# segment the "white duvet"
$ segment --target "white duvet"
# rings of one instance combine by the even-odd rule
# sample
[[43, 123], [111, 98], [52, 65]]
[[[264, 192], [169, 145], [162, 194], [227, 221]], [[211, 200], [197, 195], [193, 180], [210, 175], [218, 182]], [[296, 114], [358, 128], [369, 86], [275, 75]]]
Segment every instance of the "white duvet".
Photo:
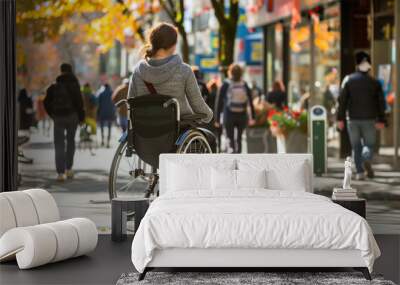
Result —
[[141, 273], [152, 258], [155, 249], [176, 248], [247, 248], [332, 249], [359, 249], [367, 267], [372, 272], [374, 260], [381, 255], [368, 223], [360, 216], [334, 203], [327, 198], [319, 195], [304, 192], [286, 191], [271, 191], [263, 189], [250, 189], [231, 192], [220, 193], [218, 197], [195, 191], [191, 191], [167, 193], [157, 198], [151, 205], [140, 225], [132, 243], [132, 261], [136, 269]]

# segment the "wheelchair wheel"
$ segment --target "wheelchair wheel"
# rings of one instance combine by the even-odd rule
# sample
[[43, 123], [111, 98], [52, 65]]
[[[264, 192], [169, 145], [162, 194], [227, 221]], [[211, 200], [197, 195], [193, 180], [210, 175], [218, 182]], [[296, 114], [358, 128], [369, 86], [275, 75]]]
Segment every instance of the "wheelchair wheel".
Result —
[[194, 131], [189, 133], [189, 134], [177, 149], [177, 153], [212, 153], [212, 149], [209, 143], [204, 135], [199, 131]]
[[121, 142], [116, 151], [111, 166], [109, 176], [109, 196], [110, 200], [117, 197], [143, 197], [143, 191], [148, 188], [151, 175], [151, 167], [140, 159], [135, 152], [129, 157], [126, 156], [127, 141]]

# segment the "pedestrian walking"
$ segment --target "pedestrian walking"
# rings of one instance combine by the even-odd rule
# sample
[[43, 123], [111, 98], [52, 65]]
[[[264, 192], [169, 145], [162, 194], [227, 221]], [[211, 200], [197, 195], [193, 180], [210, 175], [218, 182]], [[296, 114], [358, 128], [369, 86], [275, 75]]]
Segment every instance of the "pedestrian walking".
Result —
[[41, 126], [43, 134], [47, 136], [51, 135], [50, 134], [51, 122], [47, 113], [44, 106], [44, 101], [46, 96], [45, 93], [41, 93], [43, 94], [38, 95], [35, 101], [35, 110], [36, 119], [38, 123], [38, 127]]
[[215, 109], [215, 102], [218, 95], [219, 86], [218, 81], [217, 79], [212, 79], [207, 83], [207, 87], [209, 94], [209, 95], [206, 101], [207, 105], [213, 110]]
[[[230, 147], [232, 153], [241, 153], [242, 147], [241, 141], [243, 132], [248, 125], [254, 125], [255, 114], [252, 99], [251, 91], [246, 82], [242, 79], [243, 71], [240, 65], [234, 63], [229, 66], [228, 73], [228, 78], [222, 85], [216, 101], [216, 121], [215, 126], [220, 127], [220, 116], [223, 112], [223, 124], [226, 131]], [[248, 107], [250, 107], [251, 113], [250, 121], [247, 114]]]
[[198, 85], [203, 98], [206, 103], [210, 95], [209, 91], [205, 82], [204, 83], [203, 75], [198, 66], [192, 66], [192, 70], [194, 74]]
[[176, 47], [178, 35], [176, 28], [170, 24], [166, 23], [161, 23], [150, 31], [149, 35], [148, 44], [146, 45], [144, 59], [140, 60], [134, 69], [130, 82], [128, 96], [133, 97], [151, 94], [148, 86], [152, 86], [158, 94], [168, 95], [177, 99], [179, 103], [181, 116], [196, 114], [203, 114], [207, 117], [202, 120], [205, 124], [212, 120], [213, 114], [212, 110], [206, 104], [202, 96], [194, 74], [190, 66], [183, 62], [180, 56], [176, 54]]
[[[98, 110], [97, 115], [100, 123], [101, 135], [101, 146], [106, 146], [108, 149], [110, 146], [111, 132], [112, 124], [115, 119], [115, 107], [112, 101], [112, 90], [109, 84], [105, 83], [98, 91]], [[106, 141], [105, 143], [105, 128], [109, 129], [108, 130]]]
[[[129, 79], [125, 78], [124, 80], [123, 78], [122, 84], [117, 87], [113, 93], [112, 98], [113, 103], [115, 104], [119, 102], [120, 100], [127, 99], [129, 86]], [[118, 107], [117, 111], [118, 113], [119, 125], [121, 128], [123, 132], [127, 131], [128, 125], [128, 110], [126, 104], [123, 104]]]
[[[206, 102], [209, 107], [213, 110], [215, 109], [215, 104], [218, 93], [219, 88], [218, 86], [218, 82], [216, 79], [212, 79], [207, 83], [207, 87], [209, 94], [209, 95]], [[214, 115], [214, 120], [211, 121], [208, 125], [210, 130], [213, 132], [217, 139], [217, 148], [219, 152], [221, 149], [221, 144], [222, 128], [220, 124], [219, 123], [219, 127], [216, 127], [216, 123], [215, 125], [216, 119]]]
[[285, 91], [285, 87], [282, 81], [278, 80], [277, 80], [273, 83], [272, 90], [267, 94], [266, 99], [266, 101], [271, 104], [272, 104], [275, 109], [282, 110], [286, 105], [287, 107], [287, 97]]
[[33, 126], [34, 122], [34, 114], [33, 103], [32, 99], [25, 88], [24, 88], [19, 91], [18, 99], [19, 109], [19, 130], [25, 132], [29, 135], [30, 129]]
[[67, 63], [63, 63], [60, 68], [61, 74], [56, 78], [56, 82], [51, 85], [47, 90], [44, 105], [47, 112], [54, 122], [54, 136], [55, 154], [56, 170], [58, 175], [57, 180], [61, 182], [67, 178], [72, 179], [74, 174], [72, 169], [75, 151], [75, 136], [78, 124], [84, 121], [85, 115], [79, 81], [72, 71], [72, 66]]
[[82, 89], [82, 93], [84, 105], [85, 115], [85, 120], [84, 122], [87, 126], [89, 130], [90, 135], [96, 135], [97, 131], [97, 109], [98, 105], [97, 98], [94, 94], [91, 87], [89, 83], [85, 83], [85, 84]]
[[97, 133], [97, 97], [93, 93], [92, 89], [89, 83], [85, 83], [82, 89], [82, 93], [85, 113], [85, 118], [84, 123], [81, 127], [80, 132], [80, 137], [79, 148], [88, 148], [92, 156], [96, 154], [93, 150], [93, 141], [94, 141], [93, 137], [95, 137]]
[[258, 85], [256, 80], [253, 80], [251, 86], [251, 92], [253, 100], [255, 98], [259, 98], [263, 97], [263, 92], [262, 90]]
[[374, 178], [374, 173], [371, 163], [374, 148], [376, 140], [376, 129], [380, 129], [384, 128], [386, 122], [385, 115], [385, 104], [382, 87], [378, 80], [372, 77], [369, 73], [371, 69], [371, 60], [369, 55], [365, 52], [358, 52], [356, 56], [357, 71], [344, 78], [340, 95], [338, 99], [339, 105], [337, 117], [339, 130], [343, 130], [347, 120], [347, 127], [353, 152], [353, 156], [356, 168], [356, 180], [363, 180], [366, 172], [369, 178]]

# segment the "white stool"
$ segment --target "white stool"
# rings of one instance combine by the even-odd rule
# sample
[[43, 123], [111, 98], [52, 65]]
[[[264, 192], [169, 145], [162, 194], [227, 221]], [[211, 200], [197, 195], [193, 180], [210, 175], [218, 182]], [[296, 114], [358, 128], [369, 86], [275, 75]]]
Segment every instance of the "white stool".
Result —
[[59, 211], [54, 199], [47, 191], [40, 189], [32, 189], [30, 190], [0, 193], [0, 262], [12, 259], [16, 259], [20, 269], [26, 269], [82, 255], [94, 250], [97, 244], [98, 236], [97, 228], [91, 220], [84, 218], [76, 218], [63, 221], [59, 221]]

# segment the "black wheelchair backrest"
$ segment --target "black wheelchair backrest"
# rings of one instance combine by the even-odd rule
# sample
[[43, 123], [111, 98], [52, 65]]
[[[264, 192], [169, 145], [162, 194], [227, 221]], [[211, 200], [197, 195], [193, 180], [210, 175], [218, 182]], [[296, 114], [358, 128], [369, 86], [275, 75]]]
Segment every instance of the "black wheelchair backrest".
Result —
[[175, 143], [179, 132], [178, 107], [174, 104], [169, 104], [174, 97], [156, 94], [150, 94], [127, 99], [130, 107], [130, 115], [131, 127], [129, 130], [133, 147], [139, 157], [144, 161], [154, 167], [158, 168], [160, 153], [166, 153], [175, 151]]

